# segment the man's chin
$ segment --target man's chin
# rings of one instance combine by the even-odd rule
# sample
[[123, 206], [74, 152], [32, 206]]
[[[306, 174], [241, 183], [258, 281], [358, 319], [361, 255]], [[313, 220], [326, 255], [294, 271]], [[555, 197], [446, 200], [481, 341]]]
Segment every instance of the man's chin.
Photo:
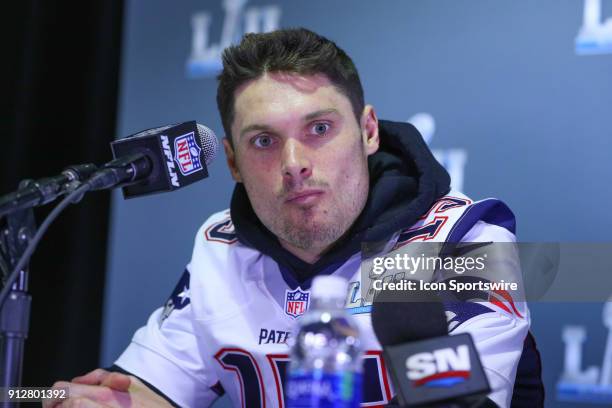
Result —
[[337, 227], [328, 220], [314, 220], [304, 220], [300, 223], [285, 223], [283, 230], [284, 239], [293, 244], [304, 249], [307, 247], [315, 247], [327, 246], [334, 242], [338, 239], [340, 234]]
[[296, 230], [302, 230], [315, 232], [330, 225], [331, 220], [315, 208], [310, 208], [308, 209], [302, 209], [299, 211], [293, 211], [285, 217], [283, 217], [282, 224]]

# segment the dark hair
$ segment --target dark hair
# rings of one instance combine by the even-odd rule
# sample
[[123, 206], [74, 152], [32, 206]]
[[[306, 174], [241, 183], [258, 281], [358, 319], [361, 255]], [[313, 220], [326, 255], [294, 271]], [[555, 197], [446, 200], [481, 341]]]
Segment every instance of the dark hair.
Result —
[[225, 49], [222, 55], [223, 69], [218, 78], [217, 103], [225, 133], [231, 141], [231, 127], [234, 117], [235, 90], [247, 81], [258, 78], [267, 72], [284, 72], [304, 75], [325, 74], [337, 89], [349, 99], [358, 123], [364, 107], [363, 90], [356, 67], [348, 55], [333, 42], [313, 32], [303, 28], [279, 30], [260, 34], [246, 34], [238, 45], [231, 46]]

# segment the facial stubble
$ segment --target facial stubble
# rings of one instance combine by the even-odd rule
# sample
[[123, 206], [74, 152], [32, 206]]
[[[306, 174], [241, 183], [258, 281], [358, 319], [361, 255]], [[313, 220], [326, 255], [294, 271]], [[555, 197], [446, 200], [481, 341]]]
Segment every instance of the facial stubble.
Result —
[[[345, 191], [345, 196], [339, 197], [340, 192], [328, 191], [328, 193], [335, 195], [329, 207], [319, 210], [317, 206], [299, 207], [293, 210], [301, 211], [295, 220], [288, 216], [280, 217], [280, 225], [271, 226], [272, 232], [280, 238], [295, 247], [304, 250], [310, 250], [314, 248], [328, 248], [346, 234], [364, 208], [367, 200], [369, 184], [367, 168], [367, 160], [362, 167], [363, 175], [347, 174], [346, 177], [359, 177], [360, 181], [353, 190]], [[357, 157], [363, 157], [363, 147], [360, 143], [360, 148], [356, 150], [362, 155]], [[339, 203], [345, 203], [342, 209]]]

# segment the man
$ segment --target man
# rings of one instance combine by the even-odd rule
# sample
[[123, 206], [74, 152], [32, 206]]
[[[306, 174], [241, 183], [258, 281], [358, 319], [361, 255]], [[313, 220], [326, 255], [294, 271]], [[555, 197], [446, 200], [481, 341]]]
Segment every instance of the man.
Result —
[[[292, 326], [309, 304], [298, 310], [286, 307], [290, 294], [306, 297], [314, 275], [334, 273], [350, 280], [355, 291], [347, 296], [347, 305], [360, 325], [366, 351], [364, 404], [384, 405], [393, 397], [371, 326], [368, 304], [358, 297], [362, 243], [387, 242], [392, 249], [413, 241], [464, 242], [514, 241], [514, 217], [508, 208], [498, 200], [473, 201], [459, 193], [449, 196], [449, 175], [434, 159], [416, 130], [409, 124], [378, 121], [374, 108], [365, 104], [358, 73], [349, 57], [331, 41], [303, 29], [246, 35], [240, 44], [224, 51], [217, 100], [226, 136], [224, 145], [230, 170], [236, 183], [230, 209], [211, 216], [197, 233], [192, 259], [165, 308], [155, 311], [110, 371], [99, 369], [58, 386], [70, 386], [71, 402], [83, 406], [165, 406], [172, 404], [188, 407], [207, 405], [226, 392], [236, 406], [283, 406], [283, 378]], [[455, 332], [467, 331], [473, 335], [493, 391], [489, 398], [500, 406], [510, 406], [515, 386], [531, 380], [530, 407], [542, 404], [538, 367], [519, 366], [519, 359], [534, 362], [535, 349], [529, 331], [529, 311], [522, 302], [512, 309], [481, 302], [469, 308], [447, 309], [450, 329]], [[525, 396], [519, 388], [514, 398]]]

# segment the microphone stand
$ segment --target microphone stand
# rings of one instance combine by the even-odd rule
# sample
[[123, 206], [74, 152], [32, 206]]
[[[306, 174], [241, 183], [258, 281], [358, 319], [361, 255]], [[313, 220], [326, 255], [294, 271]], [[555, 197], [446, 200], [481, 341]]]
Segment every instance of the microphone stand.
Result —
[[[5, 285], [12, 284], [11, 291], [6, 300], [0, 307], [0, 387], [7, 388], [21, 386], [23, 368], [24, 348], [29, 329], [31, 297], [28, 291], [28, 266], [24, 267], [20, 272], [18, 278], [12, 283], [6, 281], [9, 275], [28, 245], [36, 230], [36, 225], [32, 208], [26, 208], [8, 214], [6, 218], [6, 225], [0, 229], [0, 268], [2, 269], [3, 281]], [[11, 402], [5, 401], [0, 406], [5, 408], [15, 405]], [[20, 184], [21, 189], [27, 187], [31, 181], [27, 180]]]
[[[150, 173], [152, 166], [149, 158], [144, 153], [135, 153], [114, 160], [99, 170], [91, 164], [73, 166], [64, 171], [61, 176], [40, 181], [25, 180], [20, 183], [19, 192], [0, 197], [0, 215], [6, 214], [6, 225], [0, 228], [0, 267], [3, 285], [0, 289], [0, 306], [0, 389], [21, 387], [25, 341], [28, 335], [31, 303], [32, 299], [28, 292], [28, 261], [36, 246], [51, 223], [69, 204], [78, 202], [87, 191], [107, 189], [129, 185], [138, 181], [138, 177]], [[47, 217], [37, 231], [32, 207], [48, 203], [66, 192], [70, 192]], [[14, 402], [0, 401], [0, 408], [9, 408], [14, 406]]]
[[[99, 170], [93, 163], [68, 167], [60, 176], [37, 181], [29, 180], [22, 181], [17, 192], [0, 197], [0, 216], [6, 215], [6, 226], [0, 226], [0, 269], [3, 284], [0, 288], [0, 343], [0, 389], [20, 387], [22, 382], [24, 351], [25, 341], [28, 335], [31, 303], [32, 299], [28, 292], [28, 265], [29, 259], [43, 235], [52, 222], [69, 204], [78, 202], [87, 191], [116, 188], [138, 182], [138, 177], [150, 173], [152, 165], [149, 158], [143, 153], [135, 153], [114, 160]], [[68, 192], [68, 194], [50, 213], [37, 231], [32, 207], [45, 204]], [[0, 408], [9, 408], [15, 406], [13, 402], [0, 400]]]

